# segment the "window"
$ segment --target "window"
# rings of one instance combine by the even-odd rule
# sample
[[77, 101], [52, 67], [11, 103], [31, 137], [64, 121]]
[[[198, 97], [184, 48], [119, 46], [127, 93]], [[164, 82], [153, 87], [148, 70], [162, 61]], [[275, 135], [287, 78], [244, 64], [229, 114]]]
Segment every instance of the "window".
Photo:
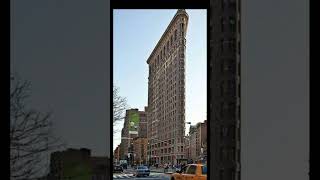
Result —
[[235, 18], [231, 16], [229, 18], [229, 23], [231, 32], [236, 32], [236, 25]]
[[196, 166], [193, 165], [189, 166], [189, 168], [187, 170], [186, 174], [196, 174]]
[[[240, 128], [237, 128], [237, 136], [239, 137], [237, 137], [240, 142], [241, 139], [241, 132]], [[237, 108], [240, 109], [240, 107]]]
[[223, 161], [223, 157], [224, 151], [223, 147], [220, 147], [220, 154], [219, 158], [220, 156], [220, 161]]
[[235, 148], [233, 148], [235, 147], [231, 148], [230, 153], [230, 157], [231, 159], [229, 160], [235, 161], [236, 160], [235, 153]]
[[224, 70], [224, 61], [222, 60], [220, 64], [220, 70], [223, 74]]
[[[238, 31], [240, 34], [241, 30], [241, 22], [242, 21], [238, 20]], [[240, 6], [240, 5], [239, 4], [239, 6]]]
[[224, 32], [224, 19], [225, 18], [221, 17], [221, 32]]
[[184, 36], [184, 25], [185, 24], [181, 23], [181, 34], [183, 38]]
[[227, 40], [229, 41], [227, 43], [228, 47], [231, 51], [235, 50], [234, 45], [235, 45], [233, 39], [231, 38]]
[[177, 40], [177, 30], [175, 30], [174, 37], [175, 40]]
[[235, 137], [235, 127], [233, 124], [231, 127], [230, 125], [229, 137], [233, 138], [231, 139], [233, 140], [237, 139]]
[[221, 39], [220, 42], [221, 52], [225, 51], [224, 50], [224, 39]]
[[224, 137], [226, 137], [228, 133], [228, 128], [223, 126], [221, 126], [221, 133], [223, 134], [220, 134]]
[[220, 85], [220, 89], [221, 93], [220, 91], [221, 95], [222, 97], [224, 93], [224, 87], [223, 89], [224, 86], [222, 81]]

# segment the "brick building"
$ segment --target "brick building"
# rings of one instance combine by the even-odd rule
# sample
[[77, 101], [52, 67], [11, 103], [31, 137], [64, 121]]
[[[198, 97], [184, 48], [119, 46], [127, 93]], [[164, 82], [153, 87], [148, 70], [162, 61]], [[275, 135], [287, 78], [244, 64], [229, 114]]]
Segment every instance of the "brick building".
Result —
[[148, 142], [147, 138], [142, 137], [138, 137], [134, 139], [133, 147], [134, 155], [134, 160], [135, 164], [147, 164], [147, 146]]
[[166, 162], [177, 163], [181, 159], [185, 158], [184, 147], [185, 123], [185, 66], [186, 34], [188, 23], [188, 15], [185, 10], [179, 9], [171, 21], [164, 33], [161, 37], [156, 46], [147, 60], [149, 68], [148, 87], [148, 110], [147, 114], [148, 124], [148, 138], [149, 142], [148, 151], [148, 158], [150, 162], [155, 163], [155, 162], [162, 163]]
[[185, 152], [190, 154], [188, 158], [192, 159], [194, 162], [202, 158], [206, 157], [207, 153], [207, 120], [203, 121], [205, 122], [200, 122], [195, 125], [191, 126], [190, 125], [189, 136], [190, 143], [189, 150], [191, 152]]
[[120, 145], [118, 145], [114, 151], [113, 158], [114, 156], [114, 162], [117, 163], [119, 162], [121, 157], [120, 156]]
[[[131, 153], [132, 155], [134, 154], [133, 145], [134, 145], [133, 140], [138, 137], [141, 137], [146, 138], [147, 136], [147, 116], [145, 111], [140, 111], [136, 108], [134, 109], [130, 109], [126, 110], [126, 113], [124, 122], [124, 126], [121, 131], [120, 155], [120, 159], [126, 159], [126, 160], [130, 159]], [[132, 122], [136, 120], [132, 120], [135, 119], [139, 122], [138, 123], [133, 125]], [[147, 109], [147, 107], [144, 108]]]

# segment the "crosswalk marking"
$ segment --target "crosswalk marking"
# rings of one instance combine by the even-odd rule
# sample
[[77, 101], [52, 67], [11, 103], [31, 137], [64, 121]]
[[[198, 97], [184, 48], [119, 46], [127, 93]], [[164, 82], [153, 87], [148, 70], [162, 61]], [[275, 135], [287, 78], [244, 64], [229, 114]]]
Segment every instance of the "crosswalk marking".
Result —
[[131, 178], [135, 176], [132, 174], [125, 174], [123, 175], [113, 175], [113, 178], [117, 179], [126, 178]]

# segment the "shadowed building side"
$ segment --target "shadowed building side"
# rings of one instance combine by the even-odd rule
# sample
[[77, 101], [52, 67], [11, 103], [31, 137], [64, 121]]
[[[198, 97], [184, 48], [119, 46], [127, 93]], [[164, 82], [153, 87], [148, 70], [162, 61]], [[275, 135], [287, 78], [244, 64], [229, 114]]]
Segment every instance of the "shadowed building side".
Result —
[[79, 149], [74, 149], [70, 148], [64, 151], [52, 152], [50, 160], [50, 172], [47, 179], [70, 179], [87, 180], [96, 179], [107, 180], [109, 176], [107, 173], [110, 169], [110, 159], [107, 157], [91, 157], [91, 150], [83, 148]]
[[221, 1], [211, 1], [210, 3], [211, 9], [210, 20], [210, 59], [209, 74], [210, 78], [209, 86], [212, 92], [210, 97], [210, 102], [209, 109], [212, 113], [209, 118], [210, 124], [210, 176], [212, 179], [223, 180], [240, 180], [241, 175], [240, 174], [240, 4], [240, 0], [225, 0]]

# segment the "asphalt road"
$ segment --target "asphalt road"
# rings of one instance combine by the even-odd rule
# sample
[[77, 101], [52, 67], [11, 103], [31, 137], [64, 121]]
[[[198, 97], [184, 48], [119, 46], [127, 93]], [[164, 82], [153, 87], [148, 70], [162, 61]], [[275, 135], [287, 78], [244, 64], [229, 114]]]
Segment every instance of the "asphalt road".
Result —
[[134, 174], [135, 170], [133, 169], [125, 169], [123, 173], [113, 173], [113, 179], [127, 179], [148, 180], [148, 179], [155, 180], [170, 180], [170, 174], [166, 174], [161, 172], [150, 172], [150, 175], [148, 176], [140, 177], [136, 177]]
[[146, 180], [150, 179], [155, 180], [170, 180], [170, 175], [162, 173], [157, 173], [151, 172], [149, 176], [140, 177], [136, 177], [134, 174], [130, 173], [114, 173], [113, 175], [113, 179], [129, 179]]

